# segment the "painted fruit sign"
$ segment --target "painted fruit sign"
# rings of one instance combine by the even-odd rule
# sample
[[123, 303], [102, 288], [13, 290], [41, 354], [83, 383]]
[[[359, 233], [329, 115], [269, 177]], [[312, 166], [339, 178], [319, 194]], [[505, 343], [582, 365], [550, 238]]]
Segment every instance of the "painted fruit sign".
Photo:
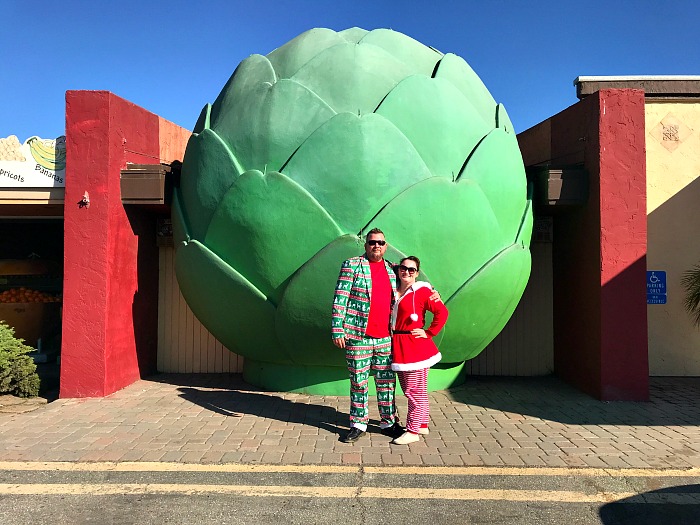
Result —
[[55, 139], [43, 139], [37, 136], [31, 137], [21, 144], [16, 135], [11, 135], [5, 138], [0, 138], [0, 187], [11, 188], [32, 188], [65, 187], [65, 161], [66, 157], [65, 136], [61, 136]]

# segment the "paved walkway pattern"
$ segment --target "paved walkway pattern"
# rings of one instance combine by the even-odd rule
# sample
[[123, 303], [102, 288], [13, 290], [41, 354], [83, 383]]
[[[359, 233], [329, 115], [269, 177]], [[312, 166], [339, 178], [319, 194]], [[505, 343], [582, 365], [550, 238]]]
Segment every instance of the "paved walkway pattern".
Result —
[[[431, 432], [421, 442], [407, 446], [390, 445], [390, 439], [378, 433], [376, 403], [371, 402], [373, 423], [368, 434], [352, 445], [338, 441], [347, 430], [348, 398], [265, 392], [244, 383], [238, 375], [160, 375], [138, 382], [106, 398], [58, 400], [2, 410], [7, 404], [0, 397], [0, 461], [150, 462], [299, 465], [567, 467], [688, 469], [700, 467], [700, 378], [652, 378], [650, 403], [600, 402], [553, 378], [469, 378], [463, 386], [431, 393]], [[399, 396], [399, 414], [406, 414], [406, 399]]]

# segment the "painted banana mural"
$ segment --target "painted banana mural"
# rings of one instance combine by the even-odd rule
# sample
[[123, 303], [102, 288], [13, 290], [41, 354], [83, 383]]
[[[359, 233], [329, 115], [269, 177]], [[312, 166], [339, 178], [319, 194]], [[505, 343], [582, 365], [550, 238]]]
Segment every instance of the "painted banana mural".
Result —
[[65, 149], [65, 137], [60, 137], [54, 140], [50, 139], [44, 139], [34, 136], [27, 140], [30, 150], [31, 155], [38, 164], [47, 169], [56, 171], [65, 169], [66, 150]]

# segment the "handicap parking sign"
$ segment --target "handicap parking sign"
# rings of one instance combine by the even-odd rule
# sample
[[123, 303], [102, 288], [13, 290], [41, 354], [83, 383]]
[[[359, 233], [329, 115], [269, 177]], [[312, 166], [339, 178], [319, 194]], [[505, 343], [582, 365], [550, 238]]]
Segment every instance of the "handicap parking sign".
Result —
[[647, 304], [666, 304], [667, 295], [666, 278], [666, 271], [653, 270], [655, 271], [647, 271]]

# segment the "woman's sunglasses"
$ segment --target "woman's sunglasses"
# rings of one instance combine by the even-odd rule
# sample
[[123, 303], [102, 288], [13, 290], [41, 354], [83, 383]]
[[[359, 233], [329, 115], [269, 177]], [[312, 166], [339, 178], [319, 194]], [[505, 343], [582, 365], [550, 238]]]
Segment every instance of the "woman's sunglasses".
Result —
[[411, 275], [417, 272], [418, 271], [417, 268], [413, 267], [408, 267], [404, 265], [399, 265], [398, 267], [399, 271], [407, 272]]

